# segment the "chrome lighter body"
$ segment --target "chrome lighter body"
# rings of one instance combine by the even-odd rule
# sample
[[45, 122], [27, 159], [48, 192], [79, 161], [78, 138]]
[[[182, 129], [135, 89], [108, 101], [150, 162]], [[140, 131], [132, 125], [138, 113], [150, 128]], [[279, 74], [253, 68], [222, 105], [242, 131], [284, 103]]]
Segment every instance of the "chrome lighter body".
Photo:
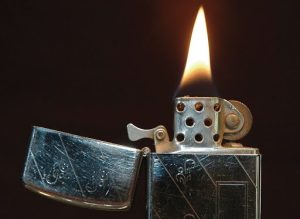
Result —
[[[26, 186], [31, 189], [52, 198], [83, 206], [107, 210], [118, 210], [130, 207], [141, 159], [145, 157], [148, 161], [148, 182], [147, 219], [170, 219], [260, 219], [260, 184], [261, 156], [256, 148], [246, 147], [232, 141], [242, 139], [249, 131], [252, 124], [252, 117], [248, 108], [243, 104], [237, 101], [229, 101], [215, 97], [180, 97], [175, 100], [174, 133], [174, 139], [170, 142], [167, 130], [164, 126], [158, 126], [152, 129], [144, 130], [131, 124], [127, 125], [129, 140], [136, 141], [143, 138], [150, 138], [154, 140], [156, 152], [151, 152], [147, 147], [141, 150], [87, 138], [77, 136], [42, 128], [34, 128], [23, 178]], [[228, 141], [225, 145], [223, 139]]]
[[229, 218], [242, 219], [252, 219], [259, 218], [260, 210], [260, 156], [257, 154], [222, 154], [214, 153], [208, 154], [204, 153], [184, 154], [160, 154], [152, 153], [149, 155], [148, 202], [148, 218], [189, 219], [225, 219]]
[[78, 136], [39, 127], [34, 127], [31, 140], [25, 168], [23, 178], [26, 187], [50, 198], [85, 207], [109, 210], [119, 210], [129, 208], [132, 198], [137, 174], [143, 154], [141, 150]]
[[232, 140], [238, 140], [248, 133], [252, 124], [252, 117], [250, 112], [244, 104], [236, 101], [228, 101], [218, 98], [183, 97], [176, 99], [174, 121], [174, 140], [170, 142], [156, 142], [156, 149], [159, 153], [149, 153], [148, 192], [148, 219], [155, 219], [225, 219], [260, 219], [260, 180], [261, 158], [258, 149], [246, 147], [232, 142], [222, 146], [223, 139]]

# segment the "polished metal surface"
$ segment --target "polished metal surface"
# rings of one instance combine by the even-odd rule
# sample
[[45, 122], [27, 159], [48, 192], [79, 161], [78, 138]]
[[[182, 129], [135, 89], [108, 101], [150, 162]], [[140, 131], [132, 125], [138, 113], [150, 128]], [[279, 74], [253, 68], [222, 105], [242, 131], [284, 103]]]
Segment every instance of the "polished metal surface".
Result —
[[223, 155], [209, 155], [200, 153], [182, 154], [160, 154], [152, 153], [149, 155], [148, 200], [148, 219], [260, 219], [260, 155], [225, 154]]
[[86, 207], [110, 210], [126, 209], [130, 207], [136, 180], [143, 152], [136, 149], [96, 140], [38, 127], [34, 127], [33, 131], [28, 155], [23, 176], [23, 180], [27, 188], [54, 199]]
[[[252, 115], [248, 108], [242, 103], [238, 101], [229, 101], [216, 97], [181, 97], [176, 99], [175, 104], [174, 129], [174, 137], [173, 141], [158, 142], [152, 128], [151, 138], [155, 140], [156, 153], [149, 153], [147, 157], [149, 166], [148, 177], [148, 190], [147, 219], [260, 219], [260, 187], [261, 157], [258, 148], [245, 147], [241, 144], [234, 142], [223, 143], [223, 139], [230, 140], [237, 140], [242, 138], [250, 131], [252, 124]], [[149, 130], [138, 129], [138, 131], [128, 129], [129, 135], [134, 134], [136, 139], [149, 138]], [[201, 140], [195, 138], [199, 133]], [[165, 150], [156, 150], [164, 147]], [[181, 139], [177, 138], [180, 133]]]
[[[174, 144], [178, 147], [180, 151], [185, 150], [197, 150], [197, 148], [210, 147], [221, 147], [223, 138], [227, 139], [229, 135], [232, 139], [237, 140], [245, 136], [250, 131], [252, 123], [252, 117], [250, 111], [239, 111], [236, 106], [246, 106], [237, 101], [233, 101], [233, 103], [224, 99], [216, 97], [180, 97], [175, 99], [174, 124], [174, 136], [182, 135], [183, 139], [181, 140], [174, 138]], [[227, 122], [230, 122], [230, 128], [228, 128]], [[197, 135], [202, 137], [198, 140]], [[235, 118], [235, 120], [229, 119], [227, 118]], [[232, 123], [233, 120], [236, 123]], [[239, 134], [243, 132], [243, 135]]]
[[161, 125], [156, 127], [152, 129], [143, 129], [136, 126], [131, 123], [127, 125], [127, 130], [129, 139], [132, 141], [136, 141], [145, 138], [153, 139], [154, 140], [155, 150], [157, 153], [163, 153], [167, 152], [176, 151], [177, 149], [176, 145], [175, 145], [169, 140], [169, 136], [167, 131], [165, 127]]
[[145, 138], [153, 139], [156, 152], [152, 153], [147, 147], [141, 150], [60, 132], [43, 128], [35, 127], [33, 132], [23, 177], [26, 187], [51, 198], [82, 206], [107, 210], [117, 210], [126, 209], [130, 206], [142, 156], [148, 160], [148, 178], [147, 219], [260, 219], [260, 210], [261, 156], [257, 148], [247, 147], [233, 141], [223, 144], [223, 139], [230, 140], [238, 140], [245, 136], [250, 130], [252, 125], [252, 115], [248, 108], [239, 101], [229, 101], [216, 97], [180, 97], [175, 100], [174, 133], [174, 139], [170, 140], [166, 128], [160, 125], [152, 129], [141, 129], [129, 123], [127, 127], [129, 139], [135, 141]]
[[[238, 140], [245, 136], [250, 130], [252, 126], [252, 116], [250, 110], [241, 102], [232, 100], [228, 101], [224, 99], [216, 97], [180, 97], [175, 99], [174, 124], [174, 139], [169, 142], [169, 136], [165, 127], [160, 125], [152, 129], [142, 129], [137, 127], [130, 123], [127, 127], [129, 139], [135, 141], [144, 138], [154, 139], [155, 148], [157, 153], [190, 153], [194, 152], [219, 153], [237, 153], [237, 148], [231, 148], [231, 144], [222, 145], [223, 139], [230, 140]], [[239, 153], [257, 153], [258, 149], [251, 148], [236, 144], [234, 145], [239, 147]], [[161, 139], [157, 134], [159, 130], [162, 135]], [[181, 135], [182, 139], [177, 138]]]
[[[248, 134], [248, 133], [251, 129], [253, 121], [252, 115], [248, 107], [244, 104], [238, 101], [234, 100], [230, 100], [229, 102], [243, 115], [244, 119], [244, 121], [241, 128], [239, 129], [238, 129], [235, 127], [230, 127], [230, 123], [231, 121], [228, 122], [228, 118], [233, 116], [236, 114], [233, 114], [227, 113], [225, 120], [225, 128], [224, 139], [233, 141], [236, 140], [242, 139], [244, 136]], [[232, 132], [229, 131], [232, 130]]]

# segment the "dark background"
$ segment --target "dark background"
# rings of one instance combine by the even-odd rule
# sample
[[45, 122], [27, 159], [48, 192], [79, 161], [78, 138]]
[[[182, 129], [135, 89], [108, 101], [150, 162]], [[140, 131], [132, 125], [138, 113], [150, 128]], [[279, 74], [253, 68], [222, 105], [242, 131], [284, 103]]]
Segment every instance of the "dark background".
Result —
[[259, 147], [263, 153], [262, 218], [296, 218], [300, 216], [299, 185], [300, 180], [299, 141], [299, 60], [300, 56], [299, 35], [299, 6], [289, 1], [267, 1], [213, 0], [207, 1], [185, 0], [161, 0], [61, 1], [1, 1], [0, 5], [0, 55], [1, 136], [0, 185], [0, 218], [145, 218], [145, 163], [143, 166], [132, 209], [128, 212], [106, 212], [79, 208], [58, 203], [40, 196], [25, 189], [22, 184], [21, 177], [32, 126], [36, 125], [112, 142], [141, 147], [145, 145], [128, 142], [125, 124], [132, 122], [140, 127], [151, 128], [163, 123], [172, 135], [173, 107], [173, 98], [184, 68], [191, 31], [198, 8], [202, 3], [205, 7], [209, 36], [212, 68], [214, 80], [220, 96], [227, 99], [235, 99], [243, 102], [251, 109], [254, 119], [254, 125], [251, 132], [242, 142], [247, 145]]

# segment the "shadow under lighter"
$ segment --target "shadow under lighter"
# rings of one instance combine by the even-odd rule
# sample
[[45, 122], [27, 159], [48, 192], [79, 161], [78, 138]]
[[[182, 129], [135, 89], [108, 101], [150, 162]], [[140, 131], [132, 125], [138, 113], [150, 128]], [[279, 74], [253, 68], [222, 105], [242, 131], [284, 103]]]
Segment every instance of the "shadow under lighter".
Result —
[[[252, 117], [248, 108], [239, 101], [229, 101], [216, 97], [178, 97], [175, 102], [174, 131], [174, 140], [170, 141], [166, 128], [161, 126], [148, 130], [141, 129], [131, 124], [127, 126], [129, 139], [135, 141], [144, 138], [154, 139], [156, 152], [151, 152], [147, 147], [141, 150], [96, 140], [38, 127], [34, 127], [23, 178], [26, 187], [43, 195], [72, 204], [106, 210], [119, 210], [129, 208], [131, 203], [142, 157], [148, 158], [148, 182], [147, 219], [260, 219], [260, 212], [261, 156], [256, 148], [245, 147], [232, 141], [242, 139], [252, 127]], [[223, 139], [228, 140], [226, 144], [222, 145]]]

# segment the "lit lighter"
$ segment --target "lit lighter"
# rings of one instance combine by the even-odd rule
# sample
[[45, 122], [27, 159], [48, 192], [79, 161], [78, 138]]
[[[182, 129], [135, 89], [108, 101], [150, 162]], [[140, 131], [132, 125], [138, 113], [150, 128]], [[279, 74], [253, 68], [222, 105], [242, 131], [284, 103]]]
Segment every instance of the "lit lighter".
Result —
[[[28, 155], [23, 176], [23, 180], [27, 188], [54, 199], [81, 206], [106, 210], [118, 210], [130, 208], [141, 161], [143, 158], [148, 160], [148, 180], [147, 219], [260, 219], [260, 208], [261, 156], [256, 148], [245, 147], [233, 141], [243, 138], [250, 131], [252, 124], [252, 115], [248, 108], [239, 101], [229, 101], [216, 97], [192, 97], [186, 96], [176, 98], [174, 114], [174, 139], [170, 141], [166, 128], [162, 126], [147, 130], [141, 129], [131, 124], [127, 126], [129, 140], [136, 141], [143, 138], [150, 138], [154, 140], [156, 152], [151, 152], [148, 147], [141, 150], [137, 149], [38, 127], [33, 129]], [[225, 139], [227, 143], [222, 144]]]

